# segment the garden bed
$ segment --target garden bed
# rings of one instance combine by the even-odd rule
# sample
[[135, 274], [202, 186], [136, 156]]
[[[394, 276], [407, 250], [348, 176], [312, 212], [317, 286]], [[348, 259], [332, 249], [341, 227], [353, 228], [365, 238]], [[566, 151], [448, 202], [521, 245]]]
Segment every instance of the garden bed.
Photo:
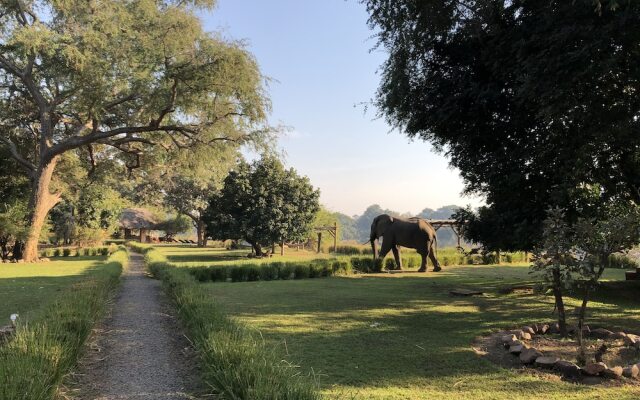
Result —
[[491, 361], [506, 368], [526, 369], [541, 373], [546, 373], [565, 380], [587, 384], [600, 384], [617, 385], [626, 384], [640, 386], [640, 336], [626, 332], [615, 332], [602, 328], [590, 329], [586, 326], [583, 331], [586, 348], [586, 355], [588, 362], [584, 365], [578, 365], [578, 345], [575, 335], [575, 329], [570, 330], [570, 336], [564, 339], [560, 338], [558, 324], [535, 324], [514, 330], [502, 331], [483, 337], [477, 338], [474, 343], [474, 350]]

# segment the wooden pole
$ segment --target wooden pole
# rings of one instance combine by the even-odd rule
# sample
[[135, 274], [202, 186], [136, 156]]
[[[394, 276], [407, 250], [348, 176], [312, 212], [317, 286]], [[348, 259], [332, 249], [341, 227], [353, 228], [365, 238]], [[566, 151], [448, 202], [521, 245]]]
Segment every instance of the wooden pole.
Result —
[[318, 240], [317, 249], [317, 253], [320, 253], [321, 251], [321, 244], [322, 236], [322, 232], [318, 232]]

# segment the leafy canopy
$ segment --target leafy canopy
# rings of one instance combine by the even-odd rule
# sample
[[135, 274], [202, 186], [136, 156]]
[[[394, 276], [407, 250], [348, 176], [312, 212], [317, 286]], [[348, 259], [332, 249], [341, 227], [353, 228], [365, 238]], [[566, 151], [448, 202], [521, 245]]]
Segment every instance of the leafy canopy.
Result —
[[240, 160], [237, 166], [226, 178], [222, 189], [210, 197], [206, 219], [208, 235], [214, 239], [245, 239], [260, 253], [260, 246], [266, 246], [283, 241], [301, 242], [305, 239], [320, 207], [319, 202], [319, 191], [313, 188], [308, 178], [299, 176], [294, 169], [285, 169], [282, 163], [274, 157], [266, 156], [250, 164]]
[[482, 216], [501, 217], [499, 224], [512, 229], [511, 242], [499, 244], [508, 248], [530, 249], [539, 240], [546, 209], [552, 205], [566, 209], [568, 217], [589, 216], [589, 204], [613, 198], [629, 199], [640, 204], [640, 95], [640, 51], [640, 3], [632, 1], [595, 1], [481, 0], [363, 0], [370, 13], [370, 26], [377, 31], [379, 45], [390, 55], [382, 67], [382, 77], [376, 101], [381, 114], [393, 125], [403, 130], [409, 137], [427, 140], [450, 157], [452, 165], [460, 169], [468, 192], [483, 195], [490, 210]]

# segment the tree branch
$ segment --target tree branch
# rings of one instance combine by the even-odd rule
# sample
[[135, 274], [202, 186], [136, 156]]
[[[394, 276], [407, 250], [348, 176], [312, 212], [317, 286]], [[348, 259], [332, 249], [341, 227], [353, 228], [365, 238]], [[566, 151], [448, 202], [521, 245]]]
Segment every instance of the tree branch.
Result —
[[31, 177], [35, 172], [35, 166], [30, 162], [23, 157], [19, 152], [16, 145], [9, 139], [5, 137], [0, 136], [0, 142], [4, 143], [10, 151], [11, 155], [28, 173]]

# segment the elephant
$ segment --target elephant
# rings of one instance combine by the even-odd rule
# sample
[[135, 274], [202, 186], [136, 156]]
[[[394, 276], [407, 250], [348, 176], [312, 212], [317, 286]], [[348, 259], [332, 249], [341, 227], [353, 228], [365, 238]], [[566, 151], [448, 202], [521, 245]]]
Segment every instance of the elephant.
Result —
[[[420, 218], [411, 218], [407, 219], [395, 217], [386, 214], [382, 214], [374, 218], [371, 226], [370, 239], [374, 260], [378, 258], [384, 258], [391, 249], [392, 251], [398, 268], [402, 270], [402, 265], [399, 251], [399, 247], [414, 248], [421, 256], [422, 260], [419, 272], [425, 272], [427, 268], [427, 258], [430, 258], [434, 267], [433, 272], [441, 271], [440, 264], [436, 257], [437, 241], [436, 232], [432, 225], [425, 220]], [[381, 249], [378, 255], [376, 243], [379, 237], [383, 238]]]

